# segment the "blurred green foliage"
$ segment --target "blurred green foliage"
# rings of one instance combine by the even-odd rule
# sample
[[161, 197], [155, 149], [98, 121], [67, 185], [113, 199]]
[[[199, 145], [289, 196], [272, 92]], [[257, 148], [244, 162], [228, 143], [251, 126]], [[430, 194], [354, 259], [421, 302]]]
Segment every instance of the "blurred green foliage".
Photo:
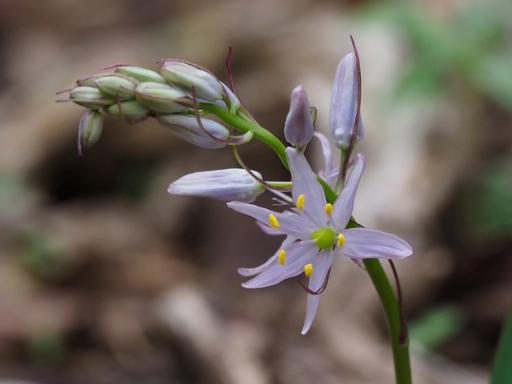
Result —
[[26, 206], [30, 199], [30, 193], [28, 187], [21, 178], [16, 175], [11, 174], [0, 171], [0, 211], [3, 217], [17, 214], [20, 210]]
[[39, 365], [52, 366], [62, 362], [65, 357], [65, 343], [63, 337], [57, 333], [49, 330], [42, 331], [32, 336], [28, 344], [28, 351], [31, 361]]
[[458, 221], [462, 227], [463, 224], [474, 238], [478, 239], [482, 238], [493, 239], [491, 238], [509, 237], [512, 233], [512, 163], [506, 159], [494, 161], [481, 172], [479, 177], [474, 180], [464, 191], [458, 211], [461, 216]]
[[73, 265], [70, 258], [64, 250], [63, 246], [49, 236], [41, 232], [28, 230], [19, 235], [21, 247], [21, 262], [29, 271], [41, 280], [50, 281], [58, 281], [67, 276], [72, 269]]
[[508, 315], [508, 319], [505, 323], [502, 333], [500, 343], [497, 351], [494, 368], [491, 381], [491, 384], [508, 384], [512, 383], [512, 312]]
[[512, 17], [512, 2], [508, 0], [491, 0], [489, 1], [466, 1], [452, 14], [448, 15], [442, 20], [426, 10], [410, 3], [402, 2], [383, 2], [371, 8], [366, 14], [370, 17], [388, 21], [398, 28], [408, 45], [411, 52], [409, 66], [398, 85], [396, 91], [398, 97], [413, 92], [431, 95], [447, 91], [451, 84], [458, 84], [477, 93], [482, 94], [507, 109], [512, 110]]
[[465, 319], [464, 313], [458, 308], [452, 305], [443, 305], [445, 306], [434, 307], [410, 324], [409, 328], [410, 336], [412, 341], [419, 344], [425, 348], [433, 350], [439, 347], [449, 339], [460, 331], [464, 325]]

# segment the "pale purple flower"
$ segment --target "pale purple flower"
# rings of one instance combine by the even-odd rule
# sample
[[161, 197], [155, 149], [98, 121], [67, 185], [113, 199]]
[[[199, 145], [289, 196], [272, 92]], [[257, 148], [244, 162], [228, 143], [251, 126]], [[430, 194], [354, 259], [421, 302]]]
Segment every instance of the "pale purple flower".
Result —
[[[359, 92], [359, 82], [357, 70], [357, 57], [355, 53], [351, 52], [342, 58], [338, 65], [335, 76], [331, 98], [330, 115], [330, 131], [333, 142], [338, 148], [347, 149], [354, 133], [355, 121], [358, 108]], [[364, 135], [362, 120], [360, 117], [358, 133], [356, 140], [360, 140]]]
[[[250, 175], [246, 170], [237, 168], [226, 169], [196, 172], [183, 176], [171, 184], [168, 189], [168, 192], [174, 195], [207, 197], [227, 201], [238, 200], [236, 201], [252, 202], [265, 191], [265, 186]], [[256, 177], [261, 178], [261, 174], [255, 171], [251, 171]]]
[[296, 147], [302, 147], [308, 144], [313, 136], [314, 127], [307, 95], [303, 86], [300, 85], [293, 89], [290, 98], [290, 108], [285, 121], [284, 134], [286, 141]]
[[207, 101], [214, 102], [222, 99], [224, 92], [224, 88], [218, 79], [207, 70], [195, 64], [180, 60], [171, 59], [162, 61], [160, 72], [164, 79], [171, 84], [190, 93], [194, 88], [198, 98]]
[[200, 147], [208, 149], [216, 149], [224, 147], [230, 135], [229, 130], [223, 125], [213, 119], [201, 118], [202, 128], [195, 116], [176, 114], [163, 114], [157, 116], [159, 122], [171, 128], [172, 133], [183, 140]]
[[[247, 288], [261, 288], [274, 285], [286, 279], [304, 274], [309, 278], [308, 289], [313, 293], [319, 292], [324, 286], [328, 274], [336, 257], [345, 256], [357, 262], [362, 259], [369, 258], [402, 259], [412, 254], [412, 249], [405, 241], [391, 234], [366, 228], [346, 228], [353, 211], [355, 195], [365, 164], [363, 156], [357, 155], [342, 192], [334, 204], [327, 203], [321, 186], [303, 154], [293, 148], [287, 148], [287, 153], [293, 185], [292, 196], [296, 207], [282, 212], [276, 212], [254, 205], [236, 201], [228, 203], [229, 207], [239, 212], [255, 218], [267, 233], [285, 235], [285, 239], [274, 255], [259, 267], [239, 269], [239, 274], [253, 277], [241, 285]], [[320, 295], [308, 293], [307, 308], [302, 334], [307, 333], [311, 326], [319, 306]]]

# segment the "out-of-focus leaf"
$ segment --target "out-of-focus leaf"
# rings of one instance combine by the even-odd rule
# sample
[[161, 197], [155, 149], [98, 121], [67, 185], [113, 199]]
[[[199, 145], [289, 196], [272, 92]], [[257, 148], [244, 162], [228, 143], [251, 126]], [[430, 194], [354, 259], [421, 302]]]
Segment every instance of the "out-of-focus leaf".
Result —
[[438, 347], [460, 331], [464, 323], [464, 315], [461, 310], [456, 307], [451, 305], [433, 308], [415, 321], [411, 323], [409, 328], [411, 340], [419, 344], [428, 349], [434, 349]]
[[395, 97], [408, 97], [412, 92], [419, 95], [432, 96], [444, 92], [452, 84], [447, 80], [456, 79], [455, 84], [461, 83], [465, 85], [464, 89], [470, 89], [492, 100], [512, 111], [512, 90], [511, 41], [509, 32], [512, 3], [507, 0], [496, 0], [487, 2], [469, 1], [444, 20], [417, 6], [402, 2], [379, 4], [364, 12], [365, 16], [386, 21], [397, 27], [408, 44], [410, 52], [409, 65], [405, 68], [403, 76], [395, 92]]
[[494, 368], [491, 380], [491, 384], [508, 384], [512, 383], [512, 312], [508, 315], [508, 319], [505, 324], [502, 333], [495, 360]]
[[477, 86], [484, 92], [494, 99], [504, 107], [512, 111], [512, 53], [509, 57], [496, 55], [487, 57], [473, 74], [473, 78]]
[[63, 337], [57, 333], [50, 331], [45, 331], [36, 334], [30, 339], [28, 347], [30, 357], [33, 362], [41, 365], [52, 366], [62, 361], [65, 356], [65, 347]]
[[494, 164], [482, 175], [477, 186], [470, 189], [464, 200], [465, 201], [461, 209], [463, 213], [463, 222], [469, 223], [471, 232], [477, 237], [495, 237], [506, 236], [512, 232], [512, 167], [508, 159], [504, 160]]
[[71, 260], [63, 249], [64, 248], [53, 239], [43, 233], [32, 231], [26, 231], [20, 235], [19, 239], [22, 247], [21, 260], [22, 264], [32, 273], [37, 277], [43, 280], [50, 281], [54, 281], [59, 280], [67, 276], [70, 271], [72, 271], [73, 265]]

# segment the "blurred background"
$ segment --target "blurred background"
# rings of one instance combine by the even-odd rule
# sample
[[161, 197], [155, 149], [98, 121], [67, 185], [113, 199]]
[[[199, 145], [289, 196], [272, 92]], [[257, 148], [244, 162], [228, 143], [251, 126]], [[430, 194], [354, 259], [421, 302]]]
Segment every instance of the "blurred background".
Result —
[[[353, 34], [359, 46], [363, 75], [363, 113], [367, 136], [359, 148], [369, 160], [354, 212], [361, 223], [398, 234], [412, 243], [416, 255], [398, 264], [405, 297], [405, 313], [410, 322], [415, 382], [435, 384], [486, 383], [502, 323], [512, 304], [512, 14], [511, 1], [418, 0], [409, 2], [335, 1], [216, 1], [54, 0], [48, 1], [0, 0], [0, 383], [125, 383], [291, 384], [324, 383], [392, 383], [393, 372], [385, 322], [379, 302], [366, 274], [347, 260], [338, 260], [312, 330], [306, 337], [299, 334], [305, 311], [305, 293], [294, 280], [277, 287], [253, 291], [242, 289], [236, 267], [258, 265], [274, 251], [278, 241], [261, 233], [251, 220], [227, 209], [223, 203], [167, 195], [167, 184], [188, 172], [234, 166], [229, 150], [205, 151], [176, 139], [167, 129], [150, 120], [133, 126], [109, 117], [101, 141], [82, 158], [77, 156], [76, 139], [81, 106], [57, 103], [55, 92], [71, 87], [75, 80], [116, 62], [157, 68], [156, 61], [165, 57], [183, 58], [205, 66], [225, 80], [223, 64], [229, 45], [234, 49], [233, 66], [238, 89], [247, 107], [263, 125], [280, 136], [293, 86], [304, 83], [311, 103], [319, 108], [318, 129], [326, 130], [331, 84], [338, 61], [350, 48], [349, 34]], [[240, 148], [246, 162], [272, 180], [286, 177], [273, 154], [259, 143]], [[319, 150], [313, 143], [309, 151], [313, 159]]]

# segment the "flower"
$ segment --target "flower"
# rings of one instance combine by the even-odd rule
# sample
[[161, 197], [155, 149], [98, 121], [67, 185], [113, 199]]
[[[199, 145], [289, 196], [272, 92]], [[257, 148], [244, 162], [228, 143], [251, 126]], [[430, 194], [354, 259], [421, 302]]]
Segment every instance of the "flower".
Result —
[[302, 147], [308, 144], [313, 136], [314, 127], [307, 95], [303, 86], [300, 85], [293, 89], [290, 98], [290, 108], [286, 118], [284, 129], [284, 134], [287, 141], [289, 143], [296, 147]]
[[[244, 169], [235, 168], [233, 169], [226, 169], [197, 172], [183, 176], [171, 184], [168, 189], [168, 192], [175, 195], [207, 197], [227, 201], [237, 200], [247, 202], [252, 202], [261, 194], [265, 191], [264, 185], [259, 182], [254, 178]], [[257, 177], [261, 178], [261, 176], [257, 171], [252, 171]]]
[[195, 89], [196, 94], [199, 99], [211, 102], [215, 102], [222, 99], [224, 92], [224, 88], [217, 78], [205, 69], [195, 64], [179, 60], [173, 59], [163, 60], [160, 70], [161, 76], [170, 84], [189, 92]]
[[239, 274], [253, 277], [241, 285], [246, 288], [261, 288], [274, 285], [286, 279], [303, 274], [309, 279], [306, 317], [301, 333], [306, 334], [310, 328], [316, 314], [320, 298], [319, 292], [323, 288], [336, 256], [345, 256], [356, 261], [367, 258], [402, 259], [412, 254], [412, 249], [405, 241], [393, 235], [372, 229], [360, 228], [346, 228], [352, 214], [356, 192], [365, 164], [364, 156], [358, 154], [347, 178], [345, 186], [337, 200], [332, 204], [327, 202], [321, 186], [303, 154], [290, 146], [286, 151], [288, 158], [293, 186], [292, 195], [295, 207], [279, 213], [254, 205], [236, 201], [226, 204], [232, 209], [255, 218], [267, 233], [285, 235], [285, 239], [274, 255], [263, 264], [254, 268], [241, 268]]
[[[329, 121], [331, 137], [334, 144], [339, 148], [346, 149], [349, 145], [354, 133], [356, 115], [359, 107], [359, 78], [357, 70], [358, 64], [358, 59], [356, 53], [350, 52], [342, 58], [338, 65], [334, 80], [331, 101]], [[358, 131], [356, 140], [362, 139], [364, 135], [362, 120], [360, 117]]]
[[103, 129], [103, 118], [101, 114], [96, 110], [87, 109], [82, 115], [80, 119], [79, 125], [78, 142], [78, 151], [79, 155], [82, 155], [82, 149], [91, 147], [98, 141], [102, 133]]
[[201, 118], [202, 128], [195, 117], [190, 115], [170, 114], [163, 114], [157, 116], [159, 122], [164, 125], [170, 127], [173, 134], [183, 140], [200, 147], [208, 149], [216, 149], [224, 147], [230, 135], [229, 131], [226, 127], [214, 120], [206, 118]]

